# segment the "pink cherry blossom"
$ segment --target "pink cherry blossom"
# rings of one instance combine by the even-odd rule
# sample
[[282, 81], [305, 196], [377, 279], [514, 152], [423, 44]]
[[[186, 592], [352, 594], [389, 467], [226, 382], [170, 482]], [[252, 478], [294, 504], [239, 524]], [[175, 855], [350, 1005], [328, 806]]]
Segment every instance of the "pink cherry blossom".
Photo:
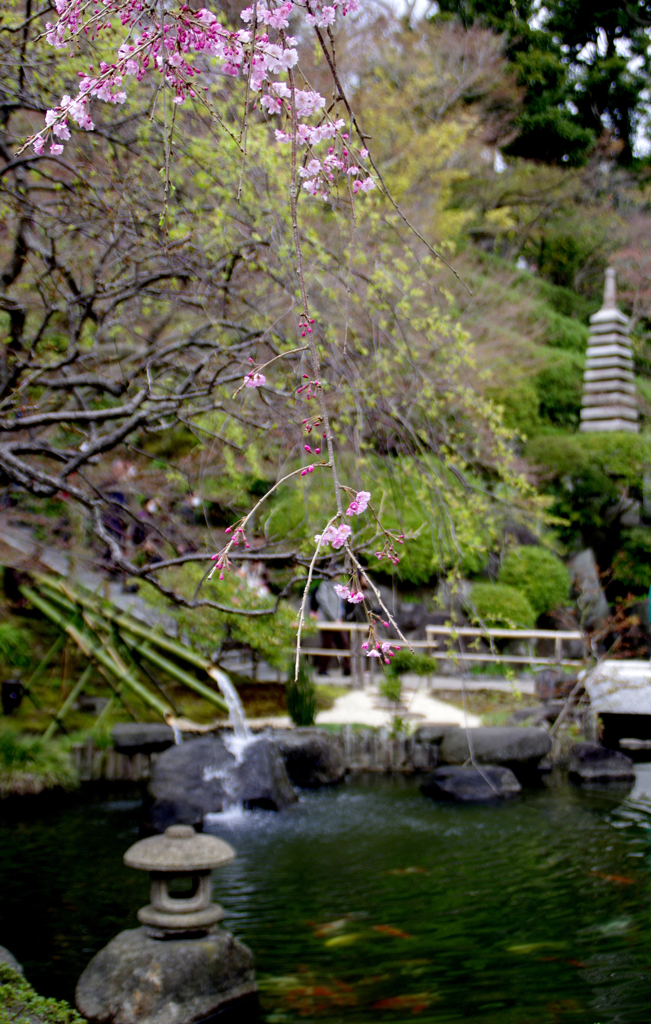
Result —
[[50, 153], [53, 155], [60, 155], [63, 151], [64, 147], [59, 144], [50, 144]]
[[244, 386], [248, 388], [254, 388], [262, 386], [266, 383], [266, 377], [260, 373], [253, 373], [245, 376], [244, 379]]
[[364, 595], [362, 591], [355, 592], [351, 592], [349, 597], [347, 599], [349, 603], [354, 604], [358, 604], [364, 602]]
[[327, 544], [331, 544], [333, 548], [340, 549], [345, 543], [352, 532], [350, 528], [346, 523], [336, 527], [332, 525], [326, 529], [322, 535], [315, 535], [315, 542], [323, 545]]
[[348, 586], [338, 584], [334, 584], [334, 589], [340, 598], [346, 600], [350, 600], [350, 591]]
[[350, 516], [362, 514], [368, 506], [371, 496], [370, 492], [362, 491], [357, 493], [355, 499], [350, 504], [346, 511], [346, 515]]

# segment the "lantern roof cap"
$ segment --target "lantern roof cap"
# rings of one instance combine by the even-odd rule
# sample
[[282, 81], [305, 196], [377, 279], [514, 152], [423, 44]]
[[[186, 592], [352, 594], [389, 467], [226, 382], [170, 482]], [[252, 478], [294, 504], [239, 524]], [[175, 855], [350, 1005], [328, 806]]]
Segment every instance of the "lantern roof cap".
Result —
[[167, 828], [164, 834], [150, 837], [139, 841], [129, 848], [124, 855], [124, 862], [127, 866], [148, 871], [169, 872], [187, 872], [208, 870], [230, 861], [235, 857], [235, 852], [229, 844], [222, 840], [210, 835], [196, 833], [193, 827], [188, 825], [172, 825]]

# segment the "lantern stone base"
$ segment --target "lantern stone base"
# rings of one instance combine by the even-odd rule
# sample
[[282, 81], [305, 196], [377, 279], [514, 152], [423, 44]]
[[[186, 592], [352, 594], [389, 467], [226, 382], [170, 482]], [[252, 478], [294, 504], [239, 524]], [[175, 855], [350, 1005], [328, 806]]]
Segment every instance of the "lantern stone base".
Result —
[[145, 927], [121, 932], [93, 957], [81, 976], [76, 988], [76, 1004], [80, 1013], [93, 1024], [189, 1024], [211, 1015], [234, 1001], [253, 996], [257, 992], [251, 951], [227, 932], [220, 930], [200, 938], [170, 938], [162, 940], [148, 937]]

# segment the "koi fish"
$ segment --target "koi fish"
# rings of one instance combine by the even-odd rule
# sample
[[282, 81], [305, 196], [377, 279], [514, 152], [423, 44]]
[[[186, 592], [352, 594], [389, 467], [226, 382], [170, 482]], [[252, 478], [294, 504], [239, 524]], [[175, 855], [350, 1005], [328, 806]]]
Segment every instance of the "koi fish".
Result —
[[561, 949], [567, 946], [567, 942], [559, 942], [545, 941], [533, 943], [516, 945], [507, 947], [507, 951], [513, 953], [521, 955], [525, 955], [536, 952], [543, 949]]
[[373, 930], [392, 937], [408, 939], [412, 937], [410, 934], [388, 925], [376, 925], [371, 927]]
[[634, 884], [635, 880], [626, 876], [606, 874], [596, 871], [589, 872], [595, 877], [599, 878], [606, 881], [618, 884], [627, 885]]
[[317, 926], [314, 933], [316, 937], [321, 938], [342, 931], [346, 926], [349, 923], [347, 917]]
[[329, 939], [325, 942], [325, 946], [330, 948], [349, 945], [357, 941], [365, 935], [365, 932], [357, 932], [343, 935], [339, 935]]
[[401, 876], [413, 874], [428, 874], [429, 872], [424, 868], [416, 866], [412, 866], [404, 868], [395, 868], [385, 872], [388, 874]]
[[380, 1000], [374, 1004], [372, 1008], [376, 1010], [410, 1010], [413, 1015], [417, 1014], [428, 1008], [432, 1000], [432, 995], [428, 992], [409, 995], [391, 997]]

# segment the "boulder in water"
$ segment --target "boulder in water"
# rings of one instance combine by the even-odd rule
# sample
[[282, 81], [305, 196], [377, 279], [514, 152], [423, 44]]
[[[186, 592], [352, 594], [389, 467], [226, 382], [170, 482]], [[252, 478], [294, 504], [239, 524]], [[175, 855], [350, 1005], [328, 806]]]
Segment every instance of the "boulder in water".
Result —
[[155, 939], [148, 936], [144, 927], [121, 932], [93, 957], [81, 976], [76, 988], [76, 1005], [82, 1015], [93, 1024], [190, 1024], [213, 1015], [245, 997], [255, 998], [256, 988], [252, 955], [249, 949], [227, 932], [220, 930], [199, 939]]
[[511, 768], [516, 774], [534, 769], [551, 748], [551, 740], [546, 729], [539, 727], [506, 727], [479, 727], [467, 729], [460, 728], [446, 732], [439, 747], [439, 763], [461, 765], [471, 758], [476, 764], [501, 765]]
[[345, 767], [339, 738], [323, 730], [311, 728], [299, 728], [295, 730], [286, 730], [274, 732], [270, 738], [283, 759], [291, 783], [301, 788], [315, 788], [340, 782], [345, 776]]
[[235, 741], [233, 737], [209, 736], [182, 743], [162, 753], [152, 771], [149, 790], [153, 802], [150, 808], [150, 825], [157, 831], [163, 831], [168, 825], [178, 823], [197, 825], [198, 818], [210, 813], [218, 813], [234, 805], [240, 804], [247, 808], [279, 810], [297, 801], [298, 797], [290, 783], [280, 755], [269, 738], [263, 737], [248, 741]]
[[465, 802], [486, 802], [514, 796], [522, 789], [514, 773], [505, 767], [485, 765], [480, 768], [472, 766], [450, 766], [438, 768], [421, 783], [421, 791], [435, 800]]
[[576, 743], [572, 748], [570, 754], [569, 775], [571, 780], [580, 784], [599, 785], [612, 783], [621, 784], [631, 784], [635, 779], [634, 762], [625, 755], [593, 743]]

